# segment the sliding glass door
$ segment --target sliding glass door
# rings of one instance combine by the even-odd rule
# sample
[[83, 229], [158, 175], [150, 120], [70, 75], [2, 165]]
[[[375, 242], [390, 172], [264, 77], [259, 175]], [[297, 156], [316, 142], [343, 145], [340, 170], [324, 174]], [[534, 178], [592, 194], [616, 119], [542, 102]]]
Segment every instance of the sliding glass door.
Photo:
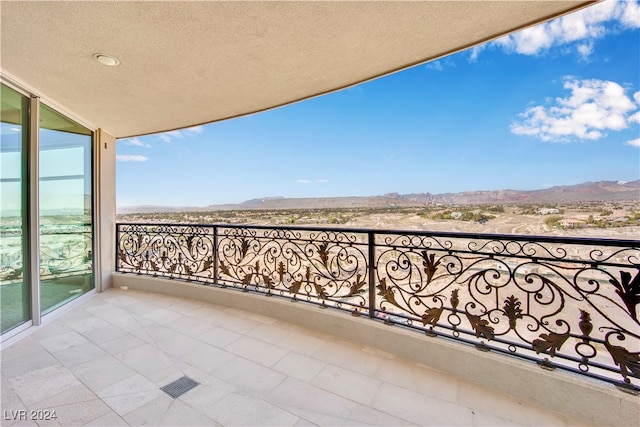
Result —
[[39, 170], [40, 256], [40, 293], [42, 314], [46, 314], [57, 307], [81, 295], [94, 287], [93, 272], [92, 229], [92, 132], [42, 103], [40, 110]]
[[0, 332], [3, 333], [31, 320], [30, 289], [27, 271], [28, 247], [27, 213], [28, 187], [27, 171], [28, 131], [28, 116], [29, 98], [2, 84], [0, 96], [0, 222]]
[[72, 300], [94, 288], [93, 190], [93, 132], [46, 105], [2, 83], [1, 88], [0, 151], [0, 335], [32, 320], [37, 325], [41, 316]]

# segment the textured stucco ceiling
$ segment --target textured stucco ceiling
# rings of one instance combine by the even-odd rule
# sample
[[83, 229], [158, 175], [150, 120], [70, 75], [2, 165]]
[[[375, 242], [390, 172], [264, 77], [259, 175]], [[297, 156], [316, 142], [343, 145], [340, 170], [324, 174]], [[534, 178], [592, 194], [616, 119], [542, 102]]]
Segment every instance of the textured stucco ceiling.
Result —
[[[100, 127], [119, 138], [180, 128], [224, 119], [263, 110], [339, 89], [448, 54], [587, 5], [590, 1], [484, 1], [392, 2], [180, 2], [77, 2], [1, 1], [0, 63], [3, 73], [24, 83], [94, 126]], [[91, 57], [95, 52], [116, 56], [122, 63], [116, 67], [105, 67]]]

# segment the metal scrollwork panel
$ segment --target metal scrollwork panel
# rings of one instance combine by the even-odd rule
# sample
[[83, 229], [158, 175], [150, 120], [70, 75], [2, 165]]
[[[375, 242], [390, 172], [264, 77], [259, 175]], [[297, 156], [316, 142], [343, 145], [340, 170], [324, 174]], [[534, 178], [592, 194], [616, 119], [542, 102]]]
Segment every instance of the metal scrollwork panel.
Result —
[[243, 228], [221, 228], [218, 236], [219, 282], [232, 286], [274, 294], [289, 296], [294, 300], [300, 299], [352, 310], [364, 309], [367, 302], [366, 295], [368, 290], [367, 253], [366, 235], [348, 232], [324, 231], [319, 230]]
[[566, 368], [603, 377], [617, 376], [626, 383], [637, 386], [640, 382], [640, 324], [638, 320], [638, 306], [640, 302], [640, 249], [610, 246], [595, 247], [577, 242], [553, 243], [517, 240], [479, 239], [402, 234], [377, 236], [376, 259], [377, 309], [387, 317], [422, 328], [430, 335], [440, 334], [475, 342], [485, 349], [492, 348], [540, 360], [548, 366], [561, 365]]
[[129, 272], [174, 278], [181, 278], [189, 280], [213, 281], [213, 252], [214, 248], [213, 231], [212, 227], [185, 225], [130, 225], [118, 225], [117, 258], [118, 271]]

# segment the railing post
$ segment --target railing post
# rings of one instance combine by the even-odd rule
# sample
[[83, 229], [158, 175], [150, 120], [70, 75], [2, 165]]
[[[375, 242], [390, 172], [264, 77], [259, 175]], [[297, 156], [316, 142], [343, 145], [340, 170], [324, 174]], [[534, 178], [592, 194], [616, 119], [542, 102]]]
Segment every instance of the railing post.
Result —
[[368, 266], [369, 286], [368, 297], [369, 303], [369, 317], [374, 319], [375, 315], [375, 305], [376, 301], [375, 284], [375, 274], [376, 270], [375, 265], [375, 235], [373, 231], [368, 231]]
[[115, 252], [114, 256], [115, 264], [115, 272], [119, 272], [119, 261], [118, 252], [120, 237], [120, 224], [116, 224], [115, 246]]
[[214, 284], [217, 286], [219, 277], [218, 276], [218, 227], [215, 225], [213, 225], [213, 274]]

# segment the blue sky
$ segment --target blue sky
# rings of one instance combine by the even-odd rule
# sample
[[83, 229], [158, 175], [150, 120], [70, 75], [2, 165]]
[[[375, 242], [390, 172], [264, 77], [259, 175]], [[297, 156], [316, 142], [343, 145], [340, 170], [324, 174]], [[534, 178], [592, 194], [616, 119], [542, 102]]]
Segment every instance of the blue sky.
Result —
[[173, 206], [205, 206], [273, 196], [302, 197], [362, 196], [389, 193], [448, 192], [507, 189], [528, 190], [600, 180], [640, 180], [640, 6], [637, 1], [607, 1], [582, 11], [442, 59], [328, 95], [249, 116], [172, 132], [117, 141], [117, 202], [119, 207], [146, 204]]

